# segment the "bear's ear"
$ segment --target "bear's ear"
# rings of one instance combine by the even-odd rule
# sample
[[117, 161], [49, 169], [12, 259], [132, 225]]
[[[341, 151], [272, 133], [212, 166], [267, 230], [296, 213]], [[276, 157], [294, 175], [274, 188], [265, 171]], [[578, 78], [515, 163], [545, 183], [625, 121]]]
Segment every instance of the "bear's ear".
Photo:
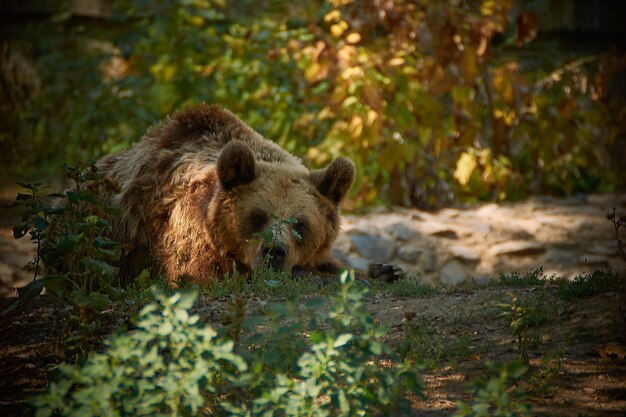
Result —
[[220, 182], [225, 189], [229, 190], [236, 186], [248, 184], [253, 181], [255, 177], [255, 162], [254, 155], [249, 146], [242, 142], [237, 140], [233, 140], [226, 144], [223, 148], [217, 162], [217, 173]]
[[350, 159], [343, 157], [339, 157], [324, 169], [312, 171], [310, 175], [311, 180], [315, 185], [321, 194], [327, 197], [335, 203], [339, 203], [343, 199], [350, 188], [354, 180], [356, 171], [354, 163]]

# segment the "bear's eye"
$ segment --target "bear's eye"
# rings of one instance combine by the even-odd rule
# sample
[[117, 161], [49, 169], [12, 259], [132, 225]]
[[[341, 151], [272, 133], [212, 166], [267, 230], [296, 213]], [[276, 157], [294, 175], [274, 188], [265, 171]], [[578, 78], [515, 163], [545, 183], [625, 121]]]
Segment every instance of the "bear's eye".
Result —
[[307, 231], [308, 227], [308, 223], [306, 219], [297, 219], [293, 226], [293, 230], [297, 232], [300, 237]]
[[267, 223], [268, 219], [268, 215], [263, 211], [259, 209], [258, 209], [251, 211], [250, 217], [250, 221], [254, 229], [259, 229], [265, 225]]

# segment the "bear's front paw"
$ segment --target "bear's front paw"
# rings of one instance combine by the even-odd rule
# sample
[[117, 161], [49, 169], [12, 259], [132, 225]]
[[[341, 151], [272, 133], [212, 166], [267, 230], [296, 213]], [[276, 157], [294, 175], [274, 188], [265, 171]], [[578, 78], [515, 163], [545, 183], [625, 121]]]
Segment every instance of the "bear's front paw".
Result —
[[393, 264], [373, 263], [369, 266], [367, 275], [368, 279], [383, 281], [387, 283], [391, 283], [396, 281], [406, 275], [400, 266]]

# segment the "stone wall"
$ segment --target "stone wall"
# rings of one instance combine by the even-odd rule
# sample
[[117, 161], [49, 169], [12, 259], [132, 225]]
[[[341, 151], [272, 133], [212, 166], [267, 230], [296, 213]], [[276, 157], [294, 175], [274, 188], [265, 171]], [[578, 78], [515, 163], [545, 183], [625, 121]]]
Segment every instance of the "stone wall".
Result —
[[545, 272], [569, 279], [577, 274], [603, 268], [624, 272], [626, 264], [619, 255], [612, 224], [606, 218], [606, 212], [613, 207], [626, 214], [626, 195], [593, 195], [586, 197], [563, 199], [540, 197], [519, 203], [503, 204], [486, 204], [470, 209], [444, 209], [433, 213], [410, 209], [396, 208], [360, 216], [344, 216], [343, 233], [335, 248], [335, 253], [354, 269], [365, 269], [370, 261], [396, 263], [409, 272], [422, 275], [426, 281], [456, 285], [471, 281], [483, 283], [498, 277], [499, 273], [515, 271], [523, 272], [542, 266]]

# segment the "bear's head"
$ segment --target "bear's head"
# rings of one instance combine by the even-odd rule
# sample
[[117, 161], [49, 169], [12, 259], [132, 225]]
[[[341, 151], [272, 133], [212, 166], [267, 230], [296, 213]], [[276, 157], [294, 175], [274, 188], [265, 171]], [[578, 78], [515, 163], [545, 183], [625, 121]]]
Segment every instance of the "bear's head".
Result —
[[210, 222], [209, 228], [213, 240], [224, 254], [235, 257], [239, 263], [255, 269], [267, 262], [273, 268], [289, 272], [294, 267], [313, 270], [329, 258], [332, 244], [336, 238], [340, 228], [339, 205], [354, 181], [355, 167], [352, 161], [343, 157], [337, 158], [324, 169], [310, 171], [292, 160], [256, 159], [254, 150], [242, 141], [234, 140], [227, 143], [222, 150], [217, 161], [217, 187], [209, 208], [208, 218]]

